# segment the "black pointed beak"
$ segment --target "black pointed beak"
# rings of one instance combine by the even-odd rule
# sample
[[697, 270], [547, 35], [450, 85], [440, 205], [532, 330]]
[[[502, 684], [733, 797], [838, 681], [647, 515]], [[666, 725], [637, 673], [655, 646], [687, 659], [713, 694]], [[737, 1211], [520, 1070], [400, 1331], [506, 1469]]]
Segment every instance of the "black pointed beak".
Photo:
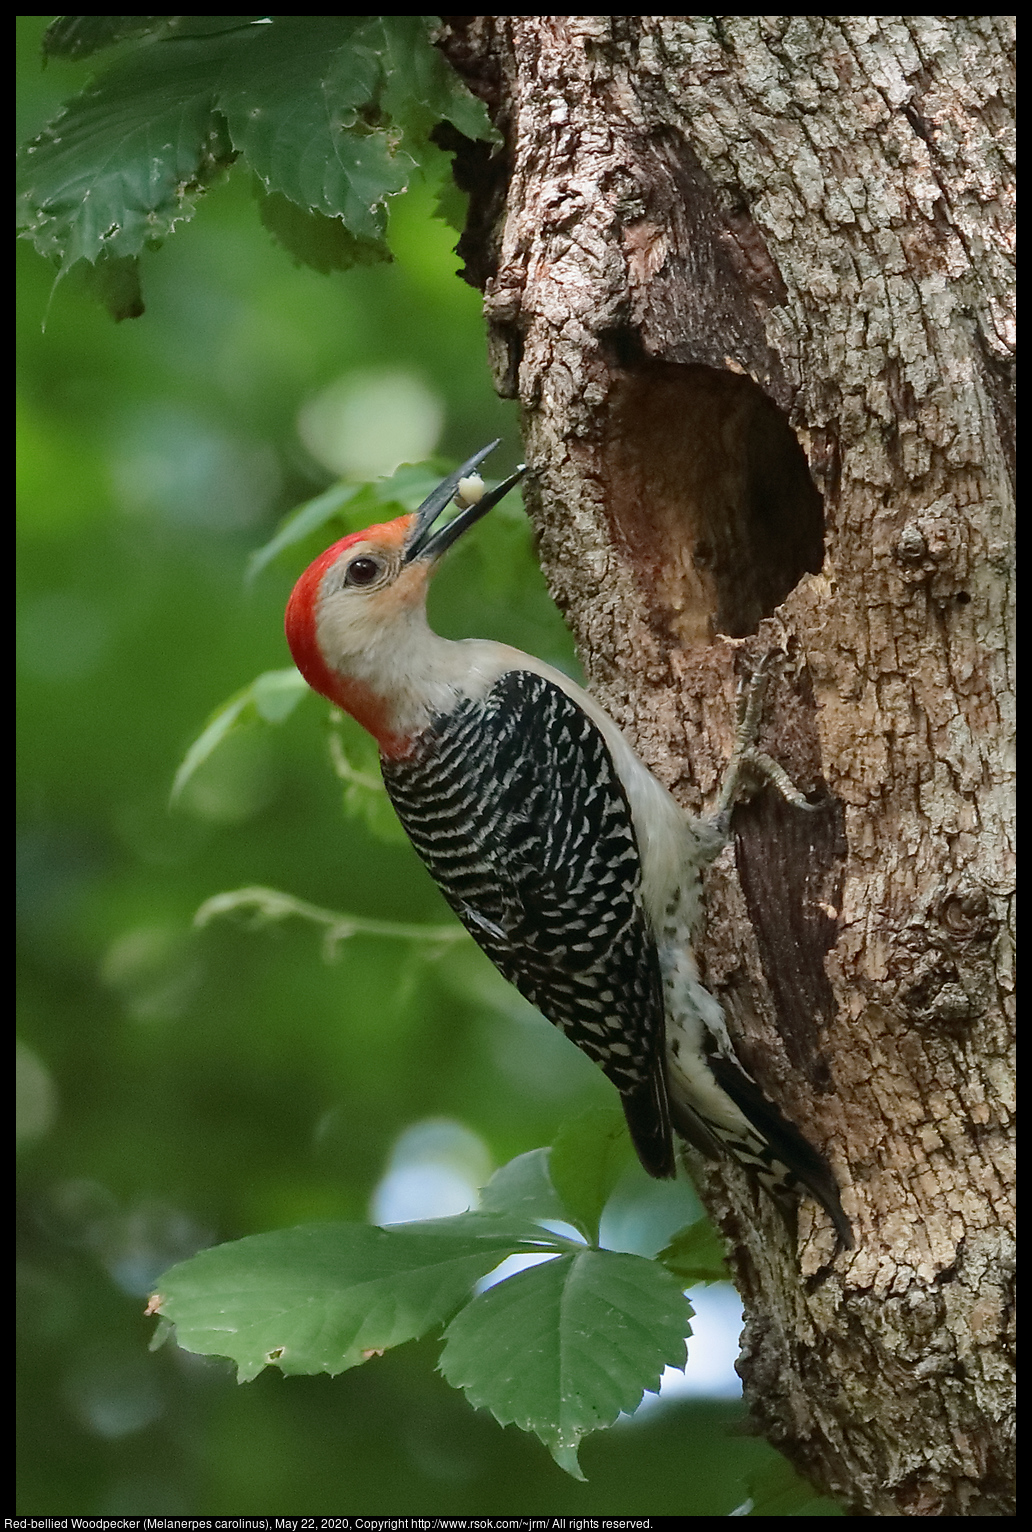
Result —
[[405, 547], [403, 560], [406, 564], [416, 559], [435, 561], [467, 530], [479, 520], [517, 484], [526, 472], [526, 465], [520, 465], [516, 471], [494, 489], [464, 508], [453, 519], [434, 530], [434, 523], [455, 496], [460, 480], [472, 476], [481, 462], [501, 443], [500, 437], [475, 454], [441, 482], [416, 512], [416, 520]]

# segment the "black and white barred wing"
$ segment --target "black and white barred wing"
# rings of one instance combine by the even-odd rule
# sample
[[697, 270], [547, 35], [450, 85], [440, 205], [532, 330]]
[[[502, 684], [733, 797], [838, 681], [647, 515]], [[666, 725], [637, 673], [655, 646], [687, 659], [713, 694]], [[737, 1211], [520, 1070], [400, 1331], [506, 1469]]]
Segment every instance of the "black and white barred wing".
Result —
[[510, 671], [501, 677], [483, 700], [466, 702], [427, 730], [411, 758], [381, 762], [386, 788], [412, 843], [457, 915], [502, 974], [593, 1059], [619, 1089], [638, 1153], [653, 1176], [674, 1173], [665, 1084], [663, 999], [657, 951], [641, 904], [639, 852], [629, 805], [602, 733], [588, 715], [558, 686], [531, 671]]

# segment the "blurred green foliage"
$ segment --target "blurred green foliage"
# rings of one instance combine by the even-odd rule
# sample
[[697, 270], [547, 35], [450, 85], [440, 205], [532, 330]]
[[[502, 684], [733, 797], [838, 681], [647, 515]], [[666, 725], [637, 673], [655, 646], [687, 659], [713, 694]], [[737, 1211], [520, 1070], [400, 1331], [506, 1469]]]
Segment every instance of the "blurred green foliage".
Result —
[[[116, 327], [73, 274], [54, 289], [54, 269], [19, 245], [19, 770], [20, 1514], [636, 1512], [727, 1513], [743, 1495], [741, 1475], [771, 1457], [764, 1444], [726, 1435], [738, 1405], [688, 1404], [661, 1409], [584, 1447], [588, 1485], [572, 1484], [533, 1442], [477, 1414], [433, 1372], [436, 1345], [410, 1346], [333, 1380], [266, 1376], [238, 1389], [227, 1366], [166, 1348], [151, 1354], [144, 1300], [162, 1269], [207, 1244], [310, 1220], [366, 1217], [399, 1136], [429, 1118], [454, 1118], [497, 1162], [549, 1140], [563, 1117], [610, 1096], [602, 1076], [507, 987], [467, 941], [444, 950], [363, 935], [324, 962], [317, 930], [297, 921], [254, 931], [222, 920], [195, 931], [194, 911], [218, 892], [257, 883], [367, 918], [435, 924], [451, 918], [413, 853], [342, 810], [343, 785], [330, 766], [328, 708], [313, 695], [280, 727], [242, 730], [220, 745], [170, 810], [172, 776], [213, 710], [264, 672], [288, 665], [281, 611], [303, 558], [274, 562], [248, 586], [246, 564], [288, 511], [334, 482], [298, 434], [304, 406], [342, 378], [359, 391], [402, 377], [439, 408], [435, 452], [455, 461], [498, 434], [495, 472], [506, 472], [519, 452], [516, 411], [491, 391], [477, 294], [455, 278], [454, 232], [435, 219], [429, 180], [392, 203], [389, 236], [396, 262], [327, 278], [294, 266], [259, 224], [247, 178], [233, 175], [203, 196], [197, 217], [142, 263], [147, 315]], [[435, 586], [433, 617], [444, 632], [497, 636], [572, 666], [571, 644], [545, 592], [524, 519], [494, 514], [457, 550]], [[19, 134], [30, 137], [90, 75], [90, 63], [38, 62], [45, 17], [19, 20]], [[348, 733], [347, 748], [369, 770], [363, 741]]]

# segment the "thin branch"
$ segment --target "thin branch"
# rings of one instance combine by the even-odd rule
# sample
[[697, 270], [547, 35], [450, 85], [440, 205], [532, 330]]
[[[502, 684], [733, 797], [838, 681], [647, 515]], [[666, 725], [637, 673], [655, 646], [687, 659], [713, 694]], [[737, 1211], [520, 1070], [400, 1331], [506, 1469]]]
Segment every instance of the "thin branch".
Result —
[[434, 948], [444, 949], [469, 938], [460, 925], [424, 925], [394, 922], [365, 918], [324, 909], [277, 890], [258, 885], [218, 894], [205, 901], [195, 914], [193, 925], [201, 929], [222, 916], [244, 914], [252, 926], [259, 927], [291, 917], [297, 917], [324, 928], [323, 946], [326, 961], [335, 961], [339, 943], [360, 935], [377, 936], [425, 943]]
[[[339, 780], [381, 793], [385, 792], [382, 780], [377, 776], [373, 776], [362, 772], [353, 767], [347, 756], [340, 734], [336, 728], [329, 734], [329, 747], [332, 764]], [[337, 713], [335, 722], [341, 717]]]

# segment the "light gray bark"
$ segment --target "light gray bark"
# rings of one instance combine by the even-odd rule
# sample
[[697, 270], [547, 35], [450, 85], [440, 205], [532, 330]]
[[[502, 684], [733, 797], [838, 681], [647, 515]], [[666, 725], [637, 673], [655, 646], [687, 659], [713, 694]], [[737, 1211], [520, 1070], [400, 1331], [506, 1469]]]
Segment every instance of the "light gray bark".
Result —
[[1011, 1025], [1012, 431], [1010, 18], [988, 17], [507, 17], [447, 18], [440, 46], [491, 108], [506, 145], [489, 160], [460, 144], [456, 172], [473, 197], [461, 253], [484, 298], [498, 387], [521, 400], [543, 567], [577, 640], [592, 687], [686, 807], [698, 811], [712, 794], [733, 739], [733, 675], [771, 643], [787, 652], [762, 743], [825, 807], [809, 817], [765, 795], [736, 815], [736, 857], [726, 852], [711, 876], [705, 970], [758, 1077], [837, 1167], [859, 1247], [834, 1259], [826, 1219], [804, 1203], [797, 1245], [733, 1170], [700, 1170], [711, 1209], [728, 1236], [748, 1315], [740, 1371], [763, 1430], [818, 1485], [866, 1514], [1007, 1514], [1010, 1509]]

